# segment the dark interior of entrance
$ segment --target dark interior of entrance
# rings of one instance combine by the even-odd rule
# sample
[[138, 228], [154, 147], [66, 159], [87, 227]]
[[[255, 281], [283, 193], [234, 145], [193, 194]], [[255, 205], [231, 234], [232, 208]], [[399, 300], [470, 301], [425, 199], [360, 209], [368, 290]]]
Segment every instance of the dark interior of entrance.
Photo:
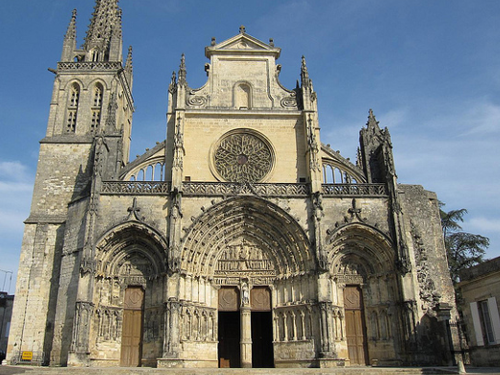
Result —
[[218, 337], [219, 341], [218, 345], [219, 361], [219, 368], [240, 367], [240, 311], [232, 311], [230, 312], [218, 312]]
[[274, 367], [273, 343], [272, 330], [272, 313], [270, 312], [252, 312], [251, 315], [252, 339], [252, 367], [257, 368], [270, 368]]

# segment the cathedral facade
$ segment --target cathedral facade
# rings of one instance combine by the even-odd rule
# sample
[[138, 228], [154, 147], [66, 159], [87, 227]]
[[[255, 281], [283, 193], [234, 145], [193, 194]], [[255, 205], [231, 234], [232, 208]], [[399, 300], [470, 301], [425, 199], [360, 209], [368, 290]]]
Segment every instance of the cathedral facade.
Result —
[[46, 135], [41, 144], [31, 211], [25, 227], [8, 352], [8, 363], [22, 363], [23, 353], [32, 353], [32, 363], [69, 366], [253, 367], [327, 367], [357, 365], [452, 364], [458, 343], [453, 286], [449, 277], [436, 195], [420, 186], [397, 184], [389, 130], [380, 128], [371, 110], [361, 133], [357, 163], [353, 163], [320, 141], [316, 94], [303, 57], [300, 67], [300, 84], [289, 90], [279, 82], [279, 48], [250, 36], [242, 26], [235, 37], [205, 47], [207, 83], [199, 89], [189, 87], [184, 58], [168, 86], [166, 138], [129, 163], [129, 149], [134, 106], [132, 96], [133, 71], [131, 50], [122, 58], [121, 12], [115, 0], [98, 0], [82, 48], [76, 48], [76, 12], [72, 17], [64, 39], [61, 59], [57, 67]]

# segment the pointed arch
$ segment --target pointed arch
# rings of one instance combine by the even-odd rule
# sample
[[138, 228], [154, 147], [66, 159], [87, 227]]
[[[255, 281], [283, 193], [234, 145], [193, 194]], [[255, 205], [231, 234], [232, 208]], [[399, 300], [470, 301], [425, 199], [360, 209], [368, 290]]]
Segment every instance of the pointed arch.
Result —
[[[396, 258], [396, 254], [392, 241], [383, 233], [376, 228], [363, 223], [352, 223], [341, 227], [331, 233], [327, 239], [329, 250], [328, 257], [331, 273], [336, 274], [348, 272], [353, 272], [358, 274], [363, 277], [370, 275], [389, 273], [393, 272]], [[358, 269], [345, 270], [347, 264], [354, 265]]]
[[146, 276], [151, 277], [159, 276], [166, 273], [167, 267], [167, 259], [166, 255], [167, 241], [153, 228], [143, 223], [136, 221], [130, 221], [108, 229], [97, 242], [96, 249], [96, 255], [98, 263], [98, 272], [103, 275], [110, 276], [121, 274], [120, 268], [126, 260], [134, 259], [139, 260], [140, 267], [148, 268], [139, 270]]
[[243, 240], [251, 243], [262, 252], [265, 257], [272, 262], [277, 277], [286, 277], [312, 272], [315, 268], [316, 262], [306, 234], [296, 221], [283, 210], [274, 204], [260, 198], [246, 196], [228, 199], [212, 207], [201, 215], [191, 226], [182, 242], [183, 252], [181, 262], [182, 270], [194, 276], [213, 276], [219, 259], [224, 251], [230, 246]]

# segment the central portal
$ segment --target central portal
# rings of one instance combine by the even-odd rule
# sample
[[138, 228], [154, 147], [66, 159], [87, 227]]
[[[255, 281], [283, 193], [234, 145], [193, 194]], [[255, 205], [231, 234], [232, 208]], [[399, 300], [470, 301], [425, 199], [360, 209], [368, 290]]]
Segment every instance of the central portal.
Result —
[[219, 368], [236, 367], [270, 368], [274, 367], [273, 334], [273, 325], [271, 305], [271, 294], [269, 288], [259, 286], [251, 289], [245, 281], [240, 287], [223, 287], [219, 288], [218, 319], [218, 354]]

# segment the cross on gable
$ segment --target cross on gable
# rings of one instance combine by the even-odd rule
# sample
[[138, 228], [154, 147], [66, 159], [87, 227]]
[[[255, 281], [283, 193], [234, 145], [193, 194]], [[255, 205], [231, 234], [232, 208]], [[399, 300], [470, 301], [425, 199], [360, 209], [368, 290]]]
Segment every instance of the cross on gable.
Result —
[[129, 214], [127, 218], [127, 220], [130, 220], [132, 216], [133, 215], [135, 219], [139, 221], [143, 221], [144, 218], [140, 218], [139, 214], [141, 210], [137, 205], [137, 200], [135, 197], [133, 200], [133, 203], [131, 207], [128, 207], [127, 212], [128, 210]]

